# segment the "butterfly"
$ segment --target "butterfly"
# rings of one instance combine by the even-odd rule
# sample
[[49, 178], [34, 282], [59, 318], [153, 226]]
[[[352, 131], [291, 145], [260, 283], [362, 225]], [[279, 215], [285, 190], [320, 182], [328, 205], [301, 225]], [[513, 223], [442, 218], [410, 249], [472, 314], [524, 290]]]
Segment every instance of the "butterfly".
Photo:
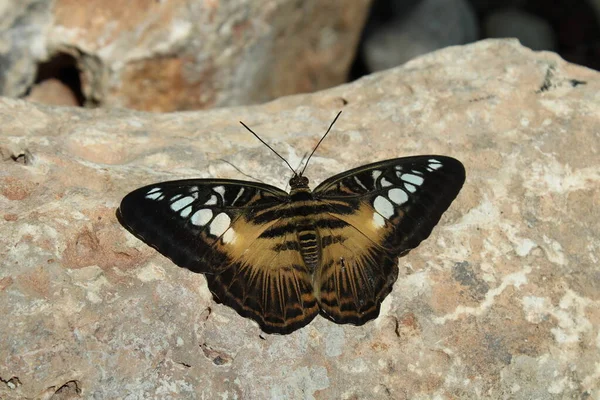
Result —
[[361, 325], [377, 317], [383, 300], [390, 293], [398, 275], [398, 259], [429, 236], [442, 215], [458, 194], [465, 180], [465, 169], [459, 160], [446, 156], [426, 155], [390, 159], [358, 167], [331, 177], [311, 191], [308, 178], [303, 175], [310, 158], [339, 116], [340, 111], [308, 158], [301, 172], [295, 172], [288, 162], [245, 125], [258, 139], [282, 158], [294, 173], [289, 182], [290, 192], [262, 183], [228, 179], [194, 179], [170, 181], [153, 184], [135, 190], [124, 197], [117, 211], [118, 220], [126, 229], [180, 266], [204, 275], [215, 300], [232, 308], [242, 316], [255, 320], [265, 333], [288, 334], [308, 324], [319, 314], [336, 323]]

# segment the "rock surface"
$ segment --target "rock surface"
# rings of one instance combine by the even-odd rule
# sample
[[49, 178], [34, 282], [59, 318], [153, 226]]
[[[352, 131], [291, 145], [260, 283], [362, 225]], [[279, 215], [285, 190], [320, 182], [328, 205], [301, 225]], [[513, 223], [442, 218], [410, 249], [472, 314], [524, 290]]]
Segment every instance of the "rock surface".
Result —
[[[126, 111], [50, 107], [9, 99], [0, 99], [0, 231], [0, 297], [4, 318], [0, 328], [0, 399], [65, 397], [104, 398], [333, 398], [349, 399], [490, 398], [532, 399], [598, 398], [600, 375], [600, 136], [600, 73], [565, 62], [552, 53], [534, 53], [514, 41], [492, 40], [434, 52], [395, 69], [320, 93], [283, 98], [262, 106], [160, 115]], [[360, 327], [336, 325], [322, 318], [287, 336], [267, 335], [231, 309], [212, 302], [204, 277], [179, 268], [125, 231], [115, 219], [115, 210], [125, 193], [148, 182], [189, 177], [255, 178], [285, 188], [290, 171], [236, 122], [242, 119], [294, 165], [312, 148], [339, 109], [345, 111], [306, 172], [314, 184], [342, 170], [380, 159], [435, 152], [462, 159], [467, 171], [467, 184], [427, 241], [399, 261], [400, 275], [377, 320]]]
[[238, 105], [262, 102], [284, 95], [318, 90], [345, 82], [371, 0], [342, 1], [297, 0], [227, 1], [204, 0], [182, 1], [133, 1], [124, 6], [118, 2], [58, 0], [28, 0], [10, 2], [0, 5], [0, 59], [0, 93], [7, 96], [20, 96], [34, 83], [38, 63], [46, 62], [45, 69], [71, 69], [80, 82], [75, 91], [81, 93], [84, 104], [154, 111], [172, 111]]

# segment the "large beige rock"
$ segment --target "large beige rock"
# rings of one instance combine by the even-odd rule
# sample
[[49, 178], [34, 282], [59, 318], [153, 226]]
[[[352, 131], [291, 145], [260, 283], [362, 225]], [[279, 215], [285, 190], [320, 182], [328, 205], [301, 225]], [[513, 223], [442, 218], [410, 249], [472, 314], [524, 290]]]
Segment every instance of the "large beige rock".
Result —
[[[0, 398], [9, 399], [77, 395], [87, 398], [470, 398], [553, 399], [598, 397], [600, 377], [600, 156], [600, 73], [564, 62], [553, 53], [534, 53], [513, 41], [487, 41], [438, 51], [398, 68], [320, 93], [284, 98], [262, 106], [159, 115], [125, 111], [46, 107], [9, 99], [0, 100], [1, 167], [0, 172], [0, 301], [4, 318], [0, 325]], [[204, 277], [181, 269], [128, 233], [114, 218], [121, 197], [138, 186], [162, 180], [191, 177], [254, 178], [285, 188], [290, 171], [236, 122], [243, 119], [294, 165], [312, 148], [338, 110], [345, 111], [306, 172], [314, 184], [335, 173], [375, 160], [431, 152], [462, 159], [467, 171], [467, 184], [427, 241], [399, 261], [400, 275], [377, 320], [360, 327], [336, 325], [320, 317], [304, 328], [286, 336], [268, 335], [231, 309], [212, 302]]]
[[[305, 0], [218, 1], [212, 0], [170, 1], [133, 1], [124, 3], [116, 1], [32, 0], [21, 1], [12, 0], [0, 5], [0, 54], [3, 73], [0, 79], [0, 93], [9, 96], [21, 96], [35, 80], [38, 63], [45, 62], [38, 78], [70, 71], [71, 75], [79, 74], [82, 102], [88, 105], [131, 108], [152, 111], [172, 111], [248, 104], [262, 102], [284, 95], [319, 90], [345, 82], [368, 11], [371, 0], [335, 1]], [[36, 100], [53, 96], [35, 96]]]

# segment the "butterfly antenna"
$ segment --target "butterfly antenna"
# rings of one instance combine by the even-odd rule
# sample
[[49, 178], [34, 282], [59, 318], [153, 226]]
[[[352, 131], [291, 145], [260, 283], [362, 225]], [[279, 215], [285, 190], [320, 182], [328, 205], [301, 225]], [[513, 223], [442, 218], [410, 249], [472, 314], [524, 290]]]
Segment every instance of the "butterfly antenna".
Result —
[[296, 170], [300, 169], [300, 168], [302, 165], [308, 154], [308, 152], [306, 152], [301, 159]]
[[283, 157], [278, 153], [268, 144], [263, 140], [245, 124], [241, 121], [239, 121], [241, 125], [242, 125], [249, 131], [262, 143], [267, 147], [280, 158], [284, 161], [287, 166], [291, 169], [294, 174], [296, 174], [296, 172], [291, 166], [285, 158]]
[[309, 156], [300, 175], [302, 176], [312, 156], [315, 152], [321, 143], [325, 138], [330, 131], [333, 126], [342, 112], [343, 111], [339, 111], [338, 113], [323, 136], [319, 141]]
[[260, 181], [258, 182], [264, 183], [266, 183], [265, 182], [261, 180], [242, 171], [242, 170], [232, 163], [224, 159], [217, 159], [220, 161], [225, 163], [229, 165], [241, 174], [253, 180]]

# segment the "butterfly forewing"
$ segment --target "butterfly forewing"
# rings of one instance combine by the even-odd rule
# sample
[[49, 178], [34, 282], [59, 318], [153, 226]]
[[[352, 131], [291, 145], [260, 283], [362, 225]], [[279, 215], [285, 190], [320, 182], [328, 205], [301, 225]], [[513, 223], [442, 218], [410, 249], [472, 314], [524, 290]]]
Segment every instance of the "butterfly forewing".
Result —
[[[328, 205], [330, 214], [346, 222], [348, 226], [331, 233], [338, 238], [336, 244], [322, 243], [322, 268], [315, 277], [314, 284], [318, 289], [317, 297], [323, 314], [338, 323], [361, 324], [378, 316], [381, 302], [391, 290], [398, 274], [397, 257], [404, 254], [429, 236], [433, 228], [461, 189], [465, 178], [464, 168], [460, 162], [452, 158], [440, 156], [417, 156], [384, 161], [357, 168], [335, 176], [320, 184], [314, 191], [315, 199]], [[352, 205], [355, 211], [348, 214], [340, 204]]]
[[230, 261], [230, 256], [219, 248], [235, 240], [239, 235], [229, 227], [248, 213], [255, 213], [284, 203], [288, 193], [272, 186], [232, 180], [209, 180], [197, 179], [165, 182], [140, 188], [128, 194], [122, 201], [117, 214], [119, 220], [128, 230], [182, 267], [201, 273], [214, 273], [225, 267]]

